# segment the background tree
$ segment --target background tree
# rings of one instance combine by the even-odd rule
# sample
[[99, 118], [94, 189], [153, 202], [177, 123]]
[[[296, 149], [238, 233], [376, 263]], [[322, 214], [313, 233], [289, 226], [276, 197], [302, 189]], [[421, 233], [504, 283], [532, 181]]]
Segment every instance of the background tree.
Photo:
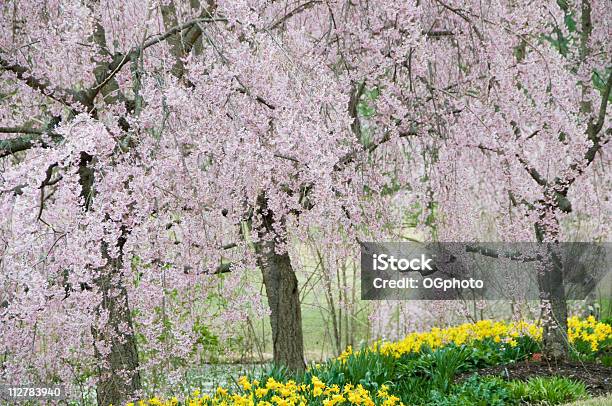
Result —
[[[609, 238], [610, 213], [609, 142], [611, 134], [607, 110], [612, 82], [609, 41], [607, 37], [609, 9], [605, 4], [586, 0], [576, 4], [564, 2], [513, 3], [487, 9], [475, 4], [466, 4], [460, 8], [444, 7], [458, 28], [449, 46], [459, 55], [452, 83], [437, 83], [427, 80], [432, 92], [432, 102], [453, 107], [440, 121], [445, 130], [433, 182], [436, 198], [441, 210], [442, 239], [453, 240], [460, 236], [482, 239], [482, 225], [490, 223], [490, 238], [506, 241], [531, 241], [548, 242], [571, 241], [583, 234], [595, 242]], [[567, 307], [563, 289], [563, 273], [554, 263], [557, 259], [551, 253], [540, 276], [540, 289], [544, 303], [543, 314], [547, 320], [544, 339], [546, 352], [553, 357], [565, 357], [569, 354], [566, 330]], [[437, 64], [447, 61], [449, 55], [437, 54]]]

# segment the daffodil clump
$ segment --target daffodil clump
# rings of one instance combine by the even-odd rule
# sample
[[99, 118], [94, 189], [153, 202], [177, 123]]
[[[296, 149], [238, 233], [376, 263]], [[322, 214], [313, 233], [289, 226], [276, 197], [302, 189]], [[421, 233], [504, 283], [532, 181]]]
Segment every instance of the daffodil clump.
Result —
[[232, 393], [220, 386], [213, 395], [203, 394], [197, 390], [181, 404], [175, 397], [166, 401], [155, 398], [130, 404], [126, 406], [176, 406], [180, 405], [193, 406], [304, 406], [313, 404], [327, 406], [341, 405], [386, 406], [404, 406], [399, 398], [390, 394], [388, 386], [382, 385], [380, 389], [374, 392], [367, 391], [362, 385], [345, 384], [341, 387], [337, 385], [328, 385], [315, 376], [311, 377], [310, 383], [297, 384], [293, 379], [286, 382], [280, 382], [269, 376], [264, 383], [257, 380], [250, 380], [244, 376], [239, 378], [238, 382], [242, 390], [238, 393]]
[[[492, 339], [496, 343], [506, 343], [511, 347], [516, 347], [518, 337], [529, 337], [539, 342], [542, 336], [542, 328], [535, 324], [522, 321], [517, 323], [485, 320], [474, 323], [468, 323], [443, 329], [433, 327], [429, 332], [411, 333], [401, 340], [396, 342], [387, 342], [379, 341], [373, 344], [371, 349], [382, 354], [399, 358], [405, 354], [412, 353], [418, 353], [425, 345], [433, 350], [453, 343], [458, 346], [488, 339]], [[338, 359], [345, 360], [352, 351], [349, 347]]]
[[581, 319], [577, 317], [572, 317], [568, 318], [568, 337], [570, 344], [574, 345], [578, 348], [588, 346], [592, 352], [596, 352], [603, 347], [612, 347], [612, 326], [598, 321], [592, 316], [590, 316], [585, 319]]

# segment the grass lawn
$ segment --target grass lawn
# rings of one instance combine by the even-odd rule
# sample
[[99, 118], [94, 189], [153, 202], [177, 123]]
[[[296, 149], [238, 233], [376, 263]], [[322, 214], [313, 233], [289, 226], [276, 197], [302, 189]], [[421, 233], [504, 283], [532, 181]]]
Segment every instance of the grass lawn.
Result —
[[609, 396], [599, 397], [587, 400], [575, 402], [566, 404], [566, 406], [608, 406], [612, 405], [612, 395], [607, 395]]

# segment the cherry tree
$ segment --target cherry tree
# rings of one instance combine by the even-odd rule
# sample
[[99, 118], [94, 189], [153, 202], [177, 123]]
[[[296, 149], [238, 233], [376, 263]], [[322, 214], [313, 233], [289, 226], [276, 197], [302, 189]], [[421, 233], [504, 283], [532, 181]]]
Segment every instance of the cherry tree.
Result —
[[[609, 38], [610, 7], [604, 2], [584, 0], [580, 2], [518, 2], [490, 5], [468, 3], [461, 5], [441, 4], [451, 19], [445, 24], [455, 33], [446, 53], [436, 53], [435, 66], [455, 64], [455, 71], [445, 70], [450, 76], [448, 81], [426, 80], [432, 91], [432, 103], [449, 106], [440, 113], [439, 120], [443, 136], [439, 144], [436, 169], [431, 181], [440, 214], [439, 239], [454, 240], [469, 236], [477, 240], [485, 238], [483, 228], [495, 240], [553, 242], [579, 240], [606, 241], [610, 234], [610, 164], [608, 143], [611, 137], [610, 120], [607, 110], [612, 82]], [[567, 305], [563, 291], [563, 275], [551, 256], [539, 278], [546, 319], [544, 340], [546, 353], [554, 357], [567, 357], [568, 345], [566, 334]]]
[[[229, 298], [238, 290], [221, 322], [239, 320], [252, 304], [252, 291], [237, 288], [240, 274], [257, 265], [262, 271], [271, 316], [275, 362], [296, 370], [304, 368], [298, 283], [290, 255], [292, 242], [316, 227], [334, 242], [342, 232], [350, 240], [376, 232], [398, 212], [389, 209], [390, 195], [380, 193], [392, 180], [390, 171], [406, 163], [404, 150], [389, 148], [416, 134], [414, 120], [399, 100], [398, 76], [391, 74], [397, 57], [393, 52], [424, 40], [412, 8], [402, 4], [373, 7], [317, 3], [296, 6], [280, 4], [150, 2], [144, 9], [139, 2], [65, 1], [38, 3], [34, 1], [3, 3], [1, 50], [3, 106], [2, 111], [2, 189], [2, 324], [3, 376], [7, 379], [59, 380], [97, 386], [98, 404], [120, 404], [142, 389], [142, 374], [174, 357], [189, 358], [200, 327], [195, 308], [181, 315], [189, 304], [172, 298], [171, 291], [184, 298], [220, 289]], [[377, 116], [361, 120], [358, 107], [367, 93], [385, 87], [376, 101]], [[221, 286], [216, 274], [232, 271]], [[385, 157], [384, 163], [368, 159], [374, 153]]]

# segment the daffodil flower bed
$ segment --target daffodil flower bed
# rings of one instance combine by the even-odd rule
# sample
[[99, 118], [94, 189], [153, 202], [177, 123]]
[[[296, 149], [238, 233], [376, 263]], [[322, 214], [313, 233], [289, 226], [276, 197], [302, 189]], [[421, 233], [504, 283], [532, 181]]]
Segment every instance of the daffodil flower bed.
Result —
[[[220, 387], [213, 394], [204, 394], [196, 391], [182, 401], [175, 398], [164, 400], [154, 398], [127, 406], [248, 406], [252, 405], [269, 406], [292, 406], [313, 405], [322, 406], [345, 405], [378, 405], [387, 406], [404, 405], [403, 400], [410, 396], [413, 402], [418, 391], [448, 391], [452, 382], [452, 377], [457, 372], [475, 370], [483, 366], [501, 364], [521, 360], [538, 351], [543, 332], [541, 327], [534, 323], [484, 320], [478, 322], [441, 329], [433, 328], [429, 332], [413, 333], [396, 342], [379, 341], [358, 351], [349, 347], [338, 357], [321, 364], [312, 365], [305, 373], [293, 375], [281, 370], [275, 370], [260, 379], [240, 377], [235, 391]], [[575, 352], [583, 354], [594, 354], [612, 348], [612, 326], [599, 322], [591, 316], [585, 319], [574, 317], [568, 318], [568, 338]]]
[[269, 376], [264, 385], [256, 379], [250, 381], [244, 376], [238, 380], [243, 393], [230, 393], [227, 389], [219, 387], [214, 395], [203, 394], [197, 390], [181, 404], [176, 397], [163, 401], [157, 398], [128, 404], [128, 406], [206, 406], [210, 405], [223, 406], [250, 406], [254, 405], [265, 406], [304, 406], [314, 404], [321, 404], [327, 406], [347, 404], [370, 406], [380, 405], [389, 406], [402, 405], [399, 398], [390, 394], [388, 386], [384, 385], [374, 393], [367, 390], [360, 384], [356, 385], [347, 384], [342, 387], [335, 385], [327, 385], [314, 375], [309, 384], [303, 383], [299, 384], [292, 379], [282, 383]]
[[[537, 341], [541, 340], [543, 329], [535, 324], [524, 322], [513, 323], [495, 322], [491, 320], [483, 320], [472, 324], [468, 323], [443, 329], [433, 327], [429, 332], [411, 333], [401, 340], [396, 342], [377, 341], [372, 346], [370, 350], [397, 358], [410, 353], [418, 353], [424, 346], [434, 349], [451, 344], [459, 346], [485, 340], [491, 339], [496, 343], [506, 343], [511, 347], [516, 347], [518, 337], [528, 337]], [[345, 361], [352, 351], [351, 346], [337, 358]]]

